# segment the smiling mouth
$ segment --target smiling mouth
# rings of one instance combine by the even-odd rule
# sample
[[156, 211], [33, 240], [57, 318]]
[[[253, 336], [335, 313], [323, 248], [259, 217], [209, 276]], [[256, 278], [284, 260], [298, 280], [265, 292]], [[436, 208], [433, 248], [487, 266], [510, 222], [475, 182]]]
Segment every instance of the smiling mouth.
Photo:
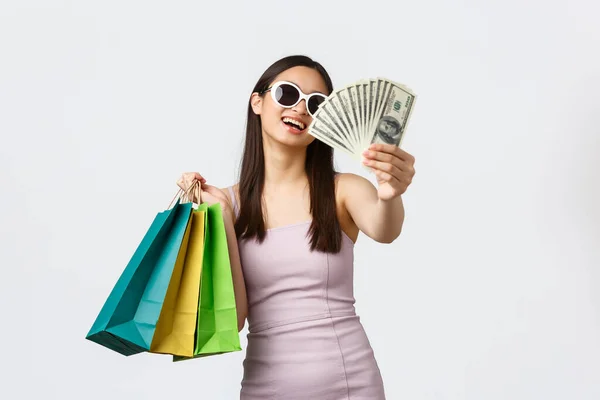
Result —
[[299, 121], [298, 121], [291, 118], [285, 117], [283, 118], [282, 119], [283, 123], [291, 127], [299, 132], [303, 131], [306, 127], [305, 124]]

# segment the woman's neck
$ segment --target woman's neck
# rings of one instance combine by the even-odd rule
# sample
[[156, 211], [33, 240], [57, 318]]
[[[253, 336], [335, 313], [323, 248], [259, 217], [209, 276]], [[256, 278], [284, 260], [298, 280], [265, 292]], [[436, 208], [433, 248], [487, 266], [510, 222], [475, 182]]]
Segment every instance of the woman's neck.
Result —
[[265, 180], [265, 187], [271, 187], [281, 185], [288, 185], [306, 181], [305, 163], [306, 161], [306, 147], [293, 147], [287, 146], [271, 141], [264, 141]]

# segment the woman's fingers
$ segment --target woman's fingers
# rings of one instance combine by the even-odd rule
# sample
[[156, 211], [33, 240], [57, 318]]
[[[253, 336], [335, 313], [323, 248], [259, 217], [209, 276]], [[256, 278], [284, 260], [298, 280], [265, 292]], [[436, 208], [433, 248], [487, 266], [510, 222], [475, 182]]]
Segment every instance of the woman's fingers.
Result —
[[206, 184], [206, 179], [197, 172], [187, 172], [182, 174], [177, 183], [177, 184], [185, 193], [187, 197], [197, 204], [204, 203], [214, 204], [218, 202], [224, 207], [230, 207], [231, 205], [228, 196], [220, 189], [214, 186]]
[[206, 182], [205, 178], [204, 178], [197, 172], [193, 172], [193, 179], [196, 180], [201, 181], [199, 182], [204, 183]]
[[187, 191], [195, 182], [199, 182], [203, 185], [207, 180], [197, 172], [187, 172], [183, 173], [176, 183], [177, 183], [178, 187], [185, 191]]

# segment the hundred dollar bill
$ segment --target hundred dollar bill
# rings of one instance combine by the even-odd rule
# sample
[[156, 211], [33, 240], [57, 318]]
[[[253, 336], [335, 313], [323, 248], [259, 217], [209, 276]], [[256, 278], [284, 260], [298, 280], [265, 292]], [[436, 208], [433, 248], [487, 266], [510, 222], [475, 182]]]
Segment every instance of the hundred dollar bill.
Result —
[[381, 115], [381, 111], [389, 95], [390, 87], [390, 81], [383, 79], [379, 78], [376, 80], [377, 84], [375, 99], [375, 104], [373, 108], [373, 113], [368, 130], [368, 132], [372, 132], [374, 128], [373, 125], [376, 122], [377, 116]]
[[339, 104], [339, 110], [341, 114], [337, 118], [342, 118], [348, 128], [349, 138], [352, 142], [352, 147], [357, 148], [362, 141], [358, 134], [358, 119], [356, 114], [355, 103], [352, 97], [351, 88], [345, 87], [336, 91], [334, 96]]
[[359, 135], [362, 139], [367, 131], [367, 121], [368, 117], [367, 108], [368, 110], [367, 101], [367, 94], [368, 80], [361, 80], [356, 84], [358, 93], [359, 101], [359, 109], [361, 117], [361, 123]]
[[386, 143], [400, 146], [412, 112], [416, 99], [415, 94], [408, 88], [395, 82], [386, 79], [389, 83], [390, 89], [381, 108], [375, 116], [374, 121], [369, 133], [366, 138], [368, 141], [364, 147], [368, 147], [369, 144], [376, 143]]
[[324, 109], [323, 106], [329, 99], [322, 104], [314, 115], [311, 123], [308, 128], [308, 132], [313, 136], [334, 148], [337, 148], [346, 152], [351, 153], [353, 152], [353, 146], [350, 145], [344, 133], [337, 122], [333, 121], [330, 117], [331, 114]]
[[325, 143], [333, 148], [341, 150], [352, 156], [356, 155], [353, 150], [354, 149], [349, 148], [347, 144], [337, 136], [331, 134], [331, 130], [329, 126], [321, 119], [317, 120], [313, 120], [309, 127], [309, 133], [319, 140]]
[[356, 148], [360, 142], [354, 139], [352, 120], [348, 112], [349, 110], [346, 108], [348, 103], [347, 99], [341, 99], [344, 95], [342, 90], [336, 90], [328, 97], [328, 101], [321, 105], [321, 107], [325, 113], [330, 113], [331, 118], [334, 123], [343, 130], [343, 136], [345, 142], [349, 148]]
[[372, 126], [373, 119], [376, 114], [378, 106], [382, 101], [382, 94], [380, 93], [381, 85], [381, 80], [375, 79], [376, 80], [372, 80], [373, 86], [373, 99], [371, 123]]
[[372, 110], [372, 106], [374, 102], [374, 80], [370, 78], [367, 82], [367, 90], [366, 97], [367, 95], [366, 101], [367, 111], [366, 109], [367, 114], [365, 130], [365, 133], [369, 132], [369, 128], [371, 124], [371, 120], [373, 116]]
[[338, 114], [337, 109], [330, 104], [336, 101], [335, 97], [330, 96], [320, 105], [318, 110], [313, 117], [313, 121], [321, 119], [325, 126], [320, 128], [322, 131], [327, 133], [329, 138], [335, 137], [337, 141], [344, 144], [347, 149], [352, 149], [352, 142], [350, 138], [350, 134], [347, 130], [347, 128], [342, 121], [337, 118]]
[[343, 97], [342, 100], [349, 112], [352, 118], [352, 122], [353, 126], [352, 132], [356, 143], [362, 143], [362, 138], [360, 134], [360, 126], [361, 122], [359, 109], [358, 102], [358, 93], [356, 85], [348, 85], [343, 89], [346, 96]]

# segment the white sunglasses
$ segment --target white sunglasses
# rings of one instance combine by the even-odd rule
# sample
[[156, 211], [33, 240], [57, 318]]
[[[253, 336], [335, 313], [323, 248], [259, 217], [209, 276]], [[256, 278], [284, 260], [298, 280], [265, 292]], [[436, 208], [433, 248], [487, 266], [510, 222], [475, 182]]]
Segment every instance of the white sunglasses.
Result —
[[317, 110], [319, 106], [326, 100], [327, 96], [318, 92], [307, 94], [303, 93], [299, 87], [293, 83], [285, 81], [277, 81], [270, 87], [259, 93], [262, 95], [268, 91], [271, 91], [271, 95], [274, 101], [280, 106], [286, 108], [291, 108], [297, 105], [301, 100], [305, 100], [307, 110], [312, 117]]

